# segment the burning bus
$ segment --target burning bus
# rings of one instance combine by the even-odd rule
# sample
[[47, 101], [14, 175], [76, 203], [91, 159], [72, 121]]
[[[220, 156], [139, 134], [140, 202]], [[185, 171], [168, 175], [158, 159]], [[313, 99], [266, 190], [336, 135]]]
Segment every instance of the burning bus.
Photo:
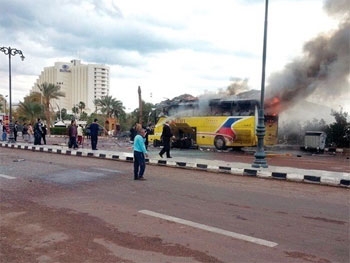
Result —
[[[256, 128], [258, 120], [258, 114], [259, 104], [258, 100], [242, 98], [220, 98], [204, 100], [192, 99], [158, 107], [158, 118], [153, 133], [149, 135], [148, 140], [156, 147], [162, 145], [161, 136], [163, 126], [168, 119], [175, 138], [172, 144], [173, 147], [185, 148], [210, 147], [214, 147], [219, 150], [236, 147], [257, 146]], [[278, 119], [278, 115], [265, 115], [265, 145], [272, 145], [277, 143]]]

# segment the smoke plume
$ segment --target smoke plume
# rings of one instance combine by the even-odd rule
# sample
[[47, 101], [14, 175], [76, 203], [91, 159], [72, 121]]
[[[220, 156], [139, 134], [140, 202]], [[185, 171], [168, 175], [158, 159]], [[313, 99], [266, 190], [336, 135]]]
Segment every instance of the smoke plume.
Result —
[[304, 44], [303, 49], [303, 56], [286, 65], [283, 71], [271, 75], [269, 79], [269, 83], [266, 89], [266, 109], [270, 112], [280, 113], [288, 108], [305, 99], [312, 98], [320, 103], [334, 101], [349, 93], [350, 65], [350, 13], [348, 0], [326, 0], [324, 7], [328, 14], [337, 18], [340, 22], [336, 30], [318, 36]]

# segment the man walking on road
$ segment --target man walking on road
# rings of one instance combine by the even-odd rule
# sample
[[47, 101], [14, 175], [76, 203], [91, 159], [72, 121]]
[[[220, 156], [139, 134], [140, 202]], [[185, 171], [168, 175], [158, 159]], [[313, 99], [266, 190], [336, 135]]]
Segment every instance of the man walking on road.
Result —
[[159, 153], [160, 157], [163, 158], [163, 154], [166, 153], [166, 157], [169, 158], [173, 158], [170, 156], [171, 140], [171, 139], [173, 136], [169, 123], [169, 121], [166, 121], [163, 127], [161, 138], [161, 139], [163, 143], [163, 147], [161, 151]]
[[97, 119], [94, 119], [94, 121], [90, 126], [90, 130], [91, 144], [92, 150], [99, 150], [95, 147], [97, 147], [98, 138], [99, 126], [97, 122]]

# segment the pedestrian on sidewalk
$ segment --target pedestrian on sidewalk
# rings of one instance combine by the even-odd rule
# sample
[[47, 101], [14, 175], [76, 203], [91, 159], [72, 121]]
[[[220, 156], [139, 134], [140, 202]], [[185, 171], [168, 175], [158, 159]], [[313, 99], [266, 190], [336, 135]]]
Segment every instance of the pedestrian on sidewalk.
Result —
[[38, 119], [34, 126], [34, 145], [41, 145], [42, 131], [42, 125], [41, 120], [39, 117]]
[[22, 135], [24, 142], [28, 142], [29, 141], [28, 128], [26, 123], [24, 123], [23, 126], [22, 131]]
[[136, 136], [134, 138], [133, 150], [134, 162], [134, 180], [145, 180], [144, 175], [145, 170], [146, 166], [145, 157], [149, 157], [145, 146], [145, 140], [146, 130], [144, 129], [140, 129]]
[[2, 141], [6, 141], [7, 134], [6, 131], [6, 127], [3, 123], [1, 119], [0, 121], [0, 127], [1, 137]]
[[94, 118], [94, 122], [90, 125], [89, 129], [90, 129], [91, 144], [92, 150], [98, 150], [97, 147], [98, 140], [99, 126], [97, 122], [99, 120], [95, 119]]
[[47, 130], [46, 125], [43, 125], [42, 128], [42, 137], [44, 145], [46, 145], [46, 138]]
[[34, 138], [34, 134], [33, 127], [31, 123], [29, 123], [28, 128], [28, 142], [31, 143], [32, 143]]
[[77, 139], [77, 128], [75, 120], [71, 120], [71, 124], [68, 129], [69, 140], [69, 144], [68, 147], [71, 148], [77, 149], [78, 147], [76, 139]]
[[80, 144], [82, 147], [83, 139], [83, 130], [82, 125], [78, 125], [77, 129], [78, 141], [77, 140], [79, 146]]
[[17, 141], [18, 127], [18, 121], [15, 121], [13, 129], [14, 135], [14, 140]]

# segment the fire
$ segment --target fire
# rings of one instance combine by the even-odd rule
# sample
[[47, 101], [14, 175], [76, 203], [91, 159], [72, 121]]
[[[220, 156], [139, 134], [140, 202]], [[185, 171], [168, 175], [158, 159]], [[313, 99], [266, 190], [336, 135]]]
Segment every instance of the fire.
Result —
[[275, 116], [279, 114], [282, 110], [282, 108], [281, 101], [279, 97], [273, 97], [273, 98], [266, 101], [265, 102], [265, 109], [269, 115], [273, 115]]

